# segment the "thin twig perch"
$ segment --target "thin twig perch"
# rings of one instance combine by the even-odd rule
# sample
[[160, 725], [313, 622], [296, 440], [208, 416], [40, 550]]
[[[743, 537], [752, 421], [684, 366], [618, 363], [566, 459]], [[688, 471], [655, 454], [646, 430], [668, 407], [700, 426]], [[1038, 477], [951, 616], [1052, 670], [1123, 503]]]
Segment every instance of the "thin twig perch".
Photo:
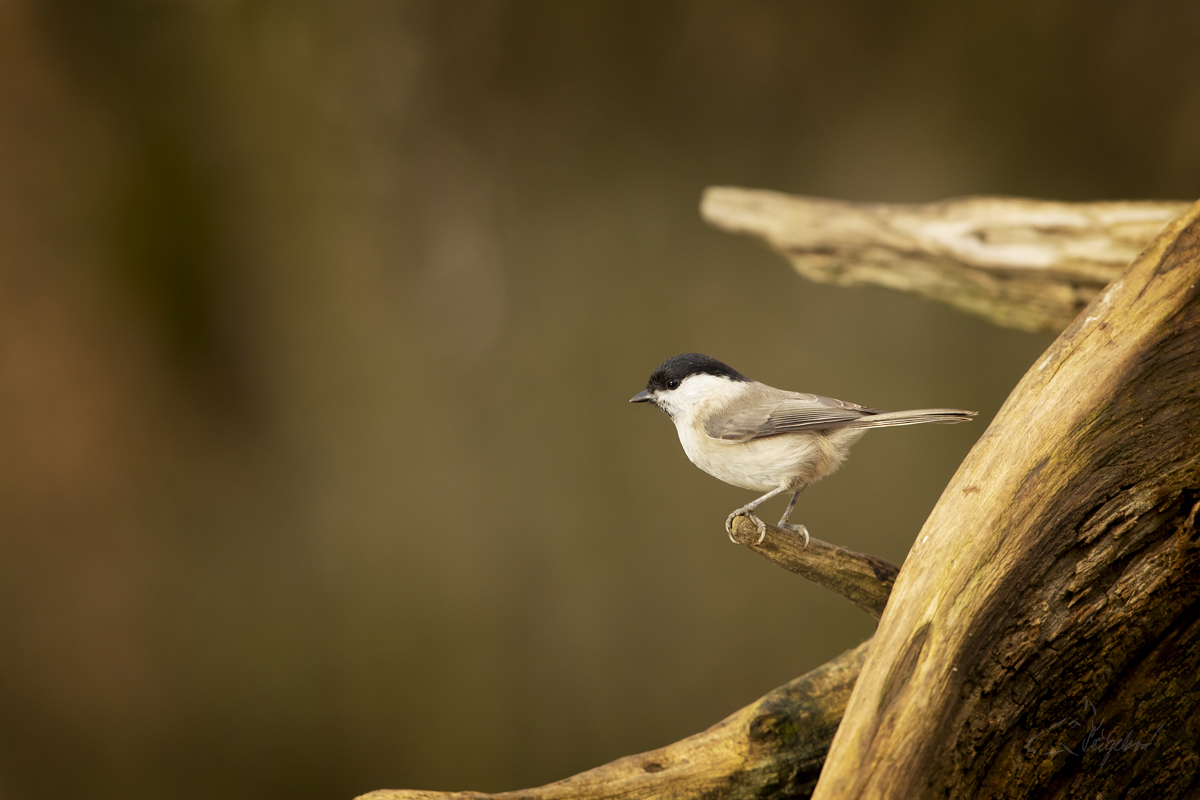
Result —
[[746, 516], [738, 516], [734, 522], [734, 538], [740, 543], [786, 569], [845, 597], [878, 620], [882, 614], [898, 572], [898, 567], [878, 557], [856, 552], [843, 547], [812, 538], [806, 548], [802, 537], [791, 531], [767, 524], [764, 540], [758, 543], [759, 534], [755, 525]]

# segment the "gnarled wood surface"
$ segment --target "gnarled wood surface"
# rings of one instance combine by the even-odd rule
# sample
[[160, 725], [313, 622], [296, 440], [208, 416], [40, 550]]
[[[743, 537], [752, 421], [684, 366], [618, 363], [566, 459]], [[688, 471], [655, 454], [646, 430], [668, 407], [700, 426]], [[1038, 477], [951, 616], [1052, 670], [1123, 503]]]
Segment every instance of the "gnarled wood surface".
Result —
[[927, 204], [857, 203], [730, 187], [710, 187], [704, 194], [700, 212], [709, 223], [726, 230], [760, 237], [789, 260], [798, 273], [814, 281], [842, 285], [875, 285], [915, 293], [982, 316], [998, 324], [1025, 330], [1061, 331], [1171, 221], [1187, 210], [1189, 203], [1152, 201], [1085, 203], [1066, 203], [1014, 198], [972, 197]]
[[359, 800], [570, 800], [593, 798], [678, 798], [717, 797], [739, 800], [754, 798], [809, 798], [870, 643], [866, 642], [817, 669], [782, 686], [705, 731], [667, 747], [627, 757], [570, 778], [538, 788], [494, 794], [408, 790], [380, 790], [361, 796]]
[[1200, 212], [1200, 203], [1178, 220], [1071, 325], [1023, 379], [945, 490], [901, 570], [814, 798], [861, 798], [1200, 797], [1200, 529]]

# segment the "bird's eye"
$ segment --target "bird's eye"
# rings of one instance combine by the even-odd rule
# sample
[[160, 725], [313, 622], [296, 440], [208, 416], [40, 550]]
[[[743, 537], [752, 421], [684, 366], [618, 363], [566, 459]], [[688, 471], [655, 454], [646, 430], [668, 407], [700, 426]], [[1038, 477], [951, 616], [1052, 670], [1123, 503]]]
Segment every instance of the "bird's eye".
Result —
[[676, 379], [671, 379], [666, 382], [667, 389], [672, 390], [677, 389], [680, 385], [680, 380]]

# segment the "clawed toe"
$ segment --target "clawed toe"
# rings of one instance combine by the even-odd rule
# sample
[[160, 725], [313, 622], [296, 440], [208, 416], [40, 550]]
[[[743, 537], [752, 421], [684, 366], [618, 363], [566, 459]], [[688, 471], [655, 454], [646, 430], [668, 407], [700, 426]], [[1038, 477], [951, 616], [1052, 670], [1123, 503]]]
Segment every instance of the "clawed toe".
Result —
[[806, 528], [803, 524], [792, 524], [781, 521], [779, 527], [804, 535], [806, 549], [809, 545], [810, 537]]

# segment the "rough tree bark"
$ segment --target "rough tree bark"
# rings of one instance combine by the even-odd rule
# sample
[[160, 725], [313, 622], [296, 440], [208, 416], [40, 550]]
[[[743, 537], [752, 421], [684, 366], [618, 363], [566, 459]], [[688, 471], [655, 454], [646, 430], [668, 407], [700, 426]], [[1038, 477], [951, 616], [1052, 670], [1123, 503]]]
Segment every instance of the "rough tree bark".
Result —
[[814, 281], [846, 286], [877, 285], [939, 300], [1002, 325], [1025, 330], [1061, 331], [1169, 222], [1187, 210], [1189, 203], [1152, 201], [1131, 202], [1065, 203], [1015, 198], [971, 197], [926, 204], [857, 203], [730, 187], [711, 187], [705, 192], [700, 211], [706, 220], [719, 228], [760, 237], [789, 260], [798, 273]]
[[[541, 788], [487, 795], [382, 790], [372, 800], [731, 797], [809, 797], [820, 774], [814, 798], [1027, 797], [1200, 797], [1200, 203], [1169, 225], [1135, 262], [1078, 317], [1023, 379], [958, 471], [925, 525], [899, 576], [887, 562], [817, 542], [806, 551], [790, 533], [772, 527], [761, 546], [748, 520], [738, 520], [737, 540], [783, 566], [838, 591], [874, 615], [887, 602], [876, 638], [764, 697], [705, 732]], [[959, 281], [974, 298], [955, 303], [1020, 328], [1053, 325], [1080, 302], [1064, 286], [1079, 288], [1085, 268], [1059, 264], [1031, 277], [897, 246], [892, 256], [858, 240], [819, 254], [826, 262], [846, 265], [865, 253], [877, 261], [867, 271], [887, 272], [881, 264], [894, 260], [901, 278], [872, 281], [938, 296], [927, 285]], [[1179, 207], [1172, 204], [1098, 204], [1112, 207], [1108, 223]], [[1071, 231], [1049, 231], [1044, 218], [1029, 230], [1058, 239], [1061, 253], [1080, 251], [1066, 243]], [[973, 201], [954, 201], [925, 208], [935, 218], [953, 204], [960, 218]], [[983, 219], [994, 221], [994, 199], [981, 199]], [[1048, 304], [1036, 299], [1038, 284], [1057, 300]], [[956, 230], [984, 230], [959, 218]]]

